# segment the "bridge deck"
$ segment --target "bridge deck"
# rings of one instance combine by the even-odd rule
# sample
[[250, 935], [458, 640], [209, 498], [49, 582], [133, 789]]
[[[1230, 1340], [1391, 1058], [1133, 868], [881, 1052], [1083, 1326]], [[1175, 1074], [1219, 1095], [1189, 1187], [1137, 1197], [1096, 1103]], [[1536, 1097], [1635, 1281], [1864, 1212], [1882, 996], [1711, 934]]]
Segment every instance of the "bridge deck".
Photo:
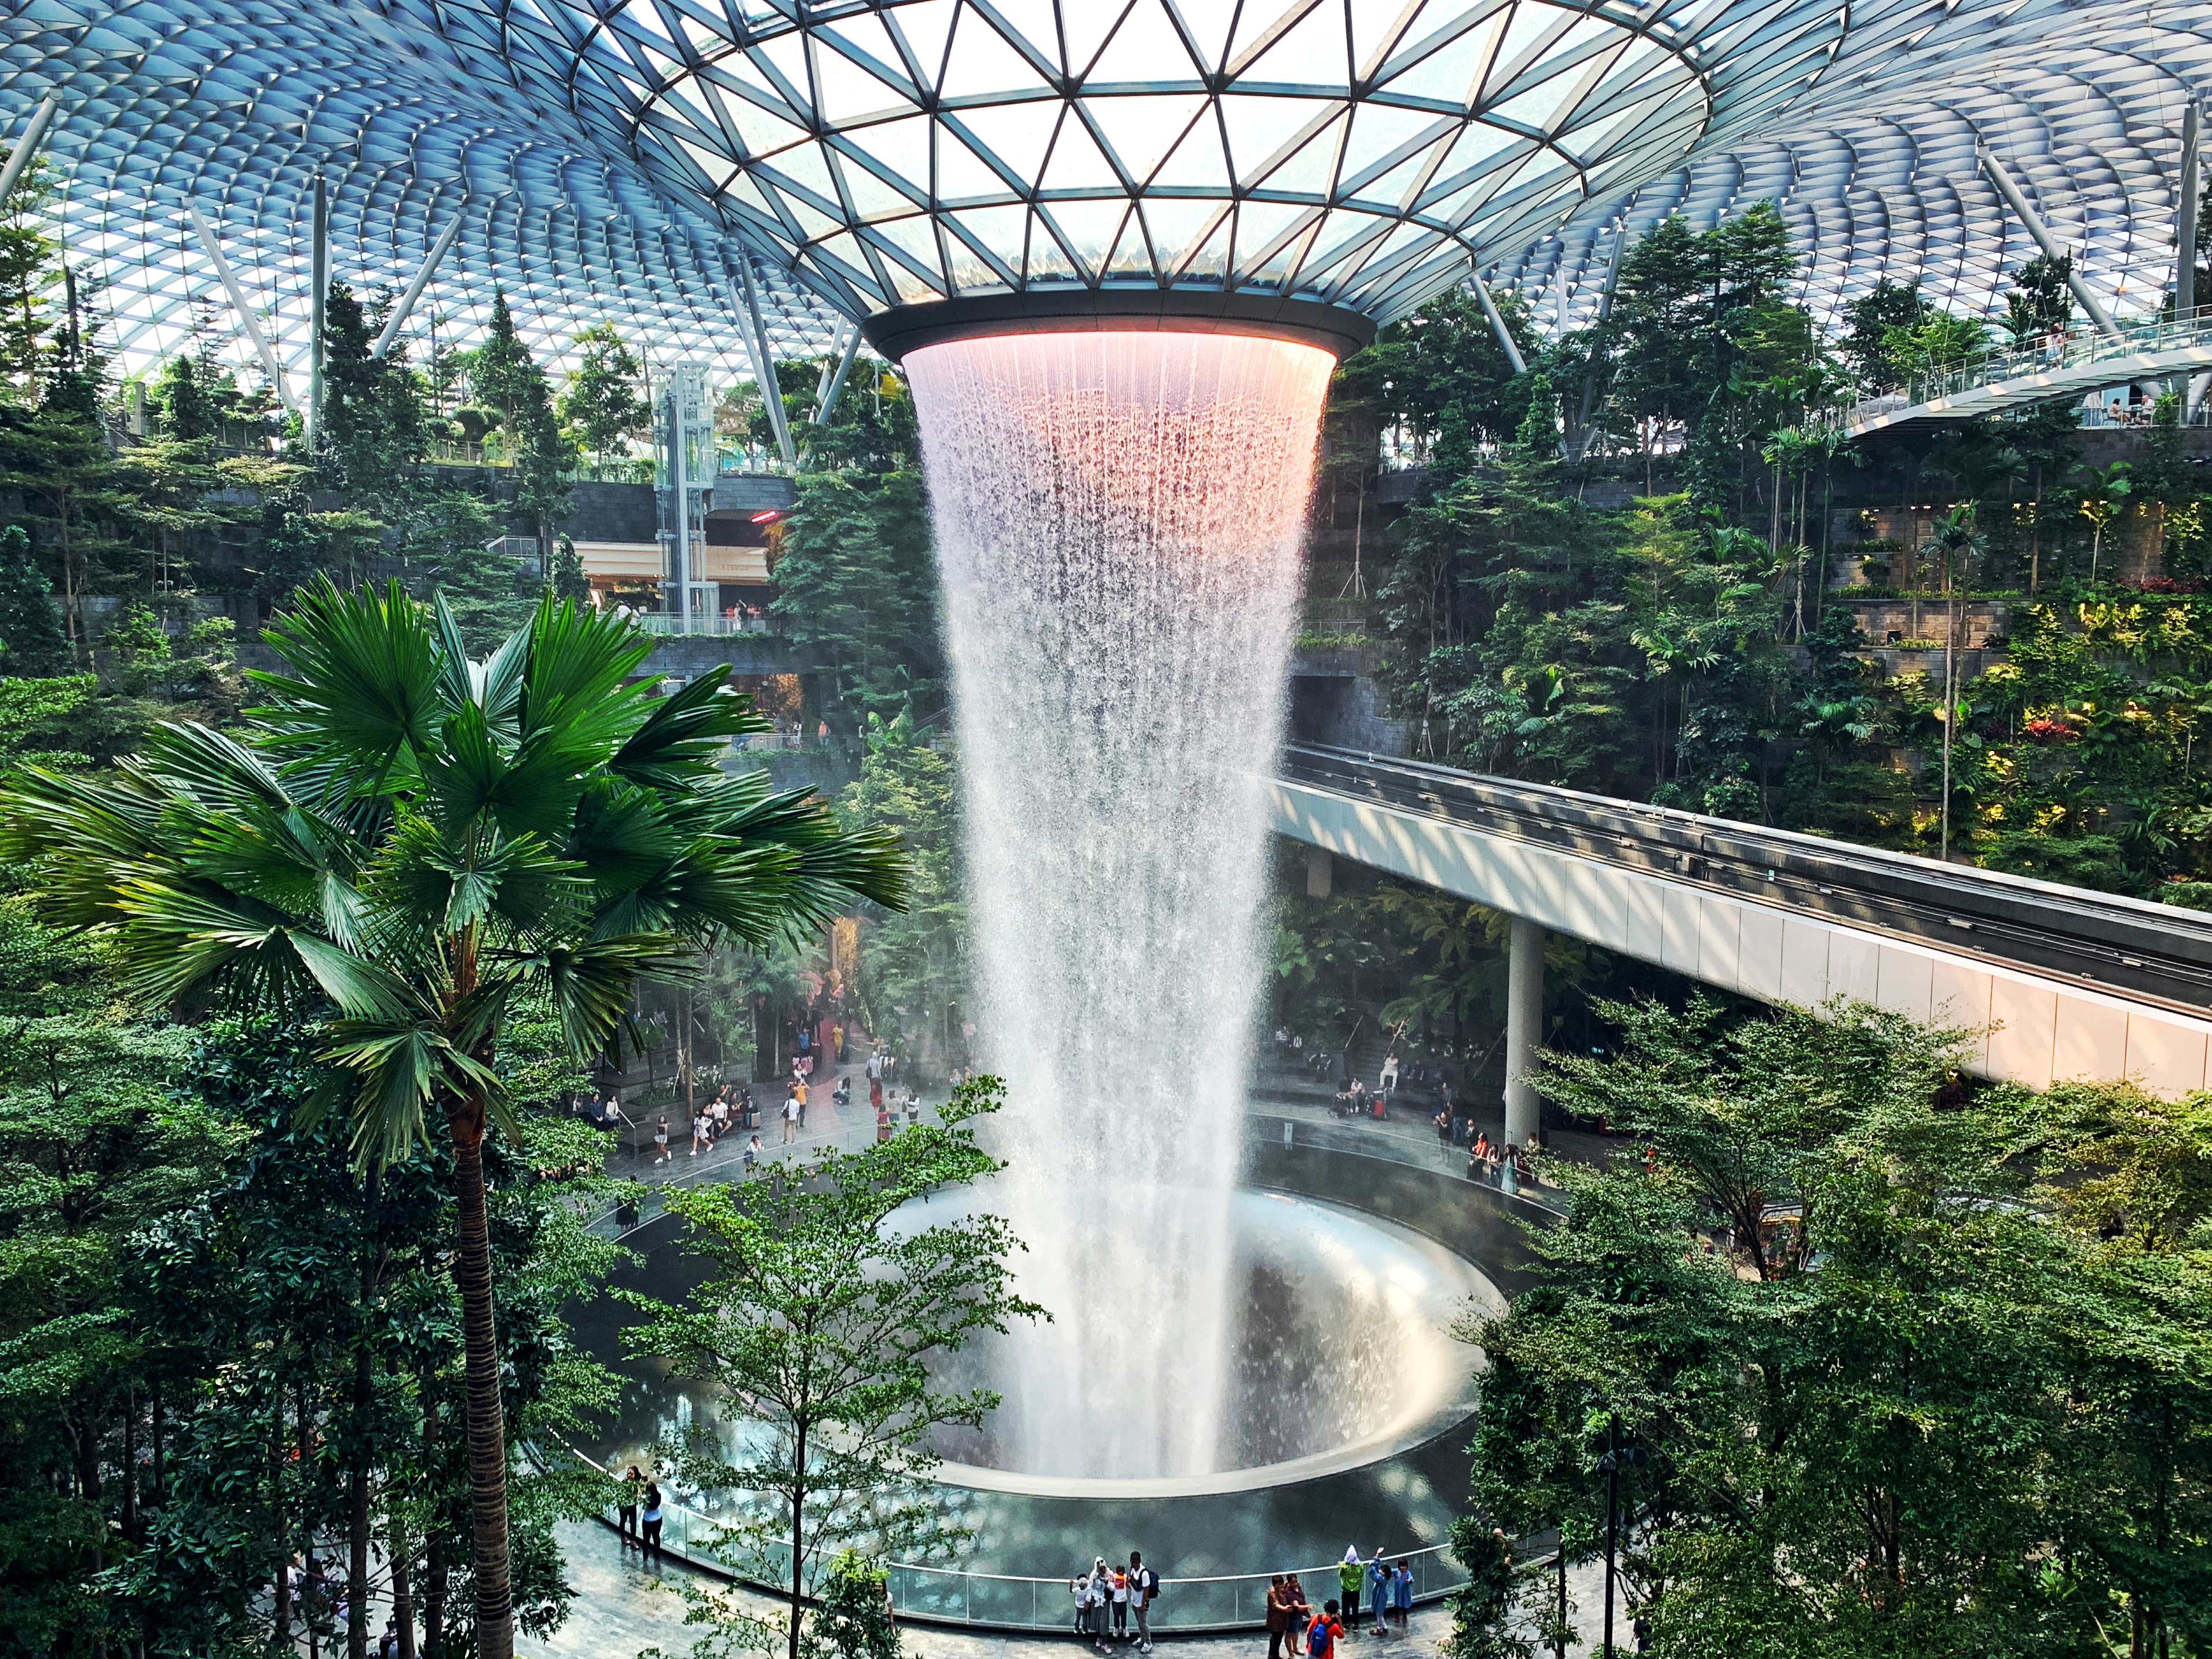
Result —
[[1761, 1000], [1812, 1005], [1847, 994], [1925, 1020], [1979, 1030], [1977, 1069], [2041, 1087], [2057, 1079], [2134, 1075], [2164, 1093], [2204, 1087], [2212, 1007], [2212, 915], [1664, 808], [1314, 745], [1288, 748], [1273, 790], [1278, 831], [1354, 861], [1384, 869]]

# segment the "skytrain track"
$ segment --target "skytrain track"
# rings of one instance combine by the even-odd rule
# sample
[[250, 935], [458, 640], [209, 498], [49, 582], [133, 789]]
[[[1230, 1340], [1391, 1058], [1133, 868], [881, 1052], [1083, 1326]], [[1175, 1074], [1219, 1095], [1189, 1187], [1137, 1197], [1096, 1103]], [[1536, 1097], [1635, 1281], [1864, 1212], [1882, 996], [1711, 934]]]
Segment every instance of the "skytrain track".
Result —
[[1288, 745], [1278, 771], [1286, 781], [1450, 824], [1482, 835], [1539, 845], [1561, 852], [1844, 924], [1919, 942], [1954, 954], [2071, 979], [2096, 989], [2195, 1014], [2212, 1007], [2212, 914], [1573, 790], [1474, 774], [1437, 766], [1315, 745]]

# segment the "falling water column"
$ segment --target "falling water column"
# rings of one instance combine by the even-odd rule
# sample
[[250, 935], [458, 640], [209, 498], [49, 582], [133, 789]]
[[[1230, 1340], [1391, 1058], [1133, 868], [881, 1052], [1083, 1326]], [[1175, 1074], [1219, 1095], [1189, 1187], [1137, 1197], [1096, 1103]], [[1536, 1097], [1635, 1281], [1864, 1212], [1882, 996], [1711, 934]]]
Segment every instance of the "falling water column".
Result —
[[1229, 1202], [1238, 1166], [1245, 1050], [1257, 988], [1267, 829], [1260, 784], [1279, 742], [1318, 417], [1333, 360], [1328, 351], [1279, 340], [1195, 333], [1071, 331], [957, 339], [908, 352], [930, 482], [963, 772], [971, 923], [989, 1064], [1007, 1080], [1010, 1109], [999, 1128], [1011, 1217], [1029, 1246], [1023, 1285], [1056, 1316], [1008, 1387], [999, 1430], [1020, 1468], [1067, 1476], [1194, 1474], [1213, 1469], [1235, 1314], [1229, 1305]]

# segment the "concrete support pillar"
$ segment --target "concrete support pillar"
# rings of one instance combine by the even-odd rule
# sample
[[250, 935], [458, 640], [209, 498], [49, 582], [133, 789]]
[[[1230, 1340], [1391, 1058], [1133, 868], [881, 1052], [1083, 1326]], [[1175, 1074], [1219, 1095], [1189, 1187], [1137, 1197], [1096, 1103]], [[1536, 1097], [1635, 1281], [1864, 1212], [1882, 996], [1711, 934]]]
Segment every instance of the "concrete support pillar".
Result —
[[1329, 897], [1333, 890], [1333, 856], [1328, 849], [1310, 845], [1306, 851], [1306, 895], [1312, 898], [1325, 899]]
[[1525, 372], [1527, 366], [1522, 354], [1479, 271], [1471, 270], [1471, 282], [1481, 308], [1516, 374]]
[[1510, 942], [1506, 1046], [1505, 1133], [1508, 1143], [1517, 1146], [1532, 1142], [1540, 1124], [1540, 1101], [1528, 1081], [1542, 1039], [1544, 929], [1532, 919], [1512, 917]]

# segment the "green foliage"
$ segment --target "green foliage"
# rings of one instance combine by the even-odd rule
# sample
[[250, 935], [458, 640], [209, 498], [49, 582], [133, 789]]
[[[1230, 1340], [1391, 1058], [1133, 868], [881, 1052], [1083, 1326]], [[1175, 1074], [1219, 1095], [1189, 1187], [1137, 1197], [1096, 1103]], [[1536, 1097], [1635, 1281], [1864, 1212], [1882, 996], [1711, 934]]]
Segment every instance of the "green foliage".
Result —
[[643, 366], [611, 324], [601, 323], [578, 333], [573, 343], [578, 357], [558, 400], [557, 413], [580, 446], [601, 463], [629, 436], [649, 427], [653, 413], [639, 391]]
[[1622, 1038], [1610, 1058], [1553, 1058], [1542, 1087], [1571, 1111], [1604, 1115], [1648, 1153], [1600, 1169], [1561, 1166], [1568, 1217], [1536, 1238], [1540, 1284], [1471, 1335], [1490, 1356], [1478, 1417], [1480, 1513], [1521, 1532], [1562, 1525], [1572, 1555], [1598, 1549], [1605, 1511], [1595, 1461], [1612, 1444], [1640, 1453], [1622, 1472], [1626, 1571], [1664, 1656], [2108, 1652], [2100, 1625], [2205, 1637], [2205, 1553], [2212, 1547], [2212, 1395], [2200, 1365], [2212, 1286], [2202, 1226], [2211, 1149], [2203, 1103], [2153, 1104], [2126, 1087], [1973, 1097], [1956, 1079], [1958, 1038], [1852, 1005], [1734, 1016], [1699, 998], [1683, 1011], [1607, 1006]]
[[1012, 1292], [1008, 1256], [1021, 1246], [1000, 1217], [972, 1213], [893, 1222], [902, 1208], [949, 1189], [974, 1185], [1001, 1167], [975, 1143], [974, 1120], [997, 1109], [1003, 1092], [996, 1079], [979, 1078], [957, 1089], [934, 1123], [915, 1124], [855, 1153], [826, 1151], [793, 1178], [775, 1166], [743, 1184], [665, 1190], [668, 1206], [689, 1227], [685, 1243], [709, 1263], [709, 1277], [682, 1307], [635, 1293], [617, 1293], [645, 1316], [624, 1339], [634, 1353], [665, 1358], [678, 1375], [701, 1378], [744, 1401], [757, 1432], [729, 1448], [702, 1433], [676, 1450], [688, 1481], [758, 1497], [717, 1527], [717, 1542], [762, 1577], [788, 1584], [787, 1653], [799, 1659], [807, 1590], [827, 1553], [860, 1543], [878, 1553], [938, 1542], [939, 1523], [917, 1488], [938, 1461], [929, 1438], [939, 1426], [976, 1426], [998, 1399], [991, 1390], [949, 1386], [931, 1368], [981, 1335], [1043, 1311]]
[[830, 1561], [822, 1586], [818, 1611], [805, 1633], [806, 1651], [818, 1659], [897, 1659], [901, 1650], [900, 1633], [892, 1616], [886, 1571], [880, 1562], [868, 1559], [848, 1548], [839, 1552]]
[[916, 1047], [925, 1039], [930, 1012], [967, 999], [966, 924], [956, 755], [947, 744], [916, 727], [911, 714], [902, 711], [890, 722], [871, 714], [860, 774], [841, 797], [841, 815], [849, 826], [896, 837], [910, 871], [904, 910], [872, 913], [863, 920], [860, 954], [853, 987], [868, 1030], [887, 1038], [902, 1033]]
[[0, 529], [0, 670], [11, 678], [33, 679], [62, 675], [70, 665], [69, 646], [51, 600], [51, 584], [32, 561], [29, 538], [21, 526], [12, 524]]

